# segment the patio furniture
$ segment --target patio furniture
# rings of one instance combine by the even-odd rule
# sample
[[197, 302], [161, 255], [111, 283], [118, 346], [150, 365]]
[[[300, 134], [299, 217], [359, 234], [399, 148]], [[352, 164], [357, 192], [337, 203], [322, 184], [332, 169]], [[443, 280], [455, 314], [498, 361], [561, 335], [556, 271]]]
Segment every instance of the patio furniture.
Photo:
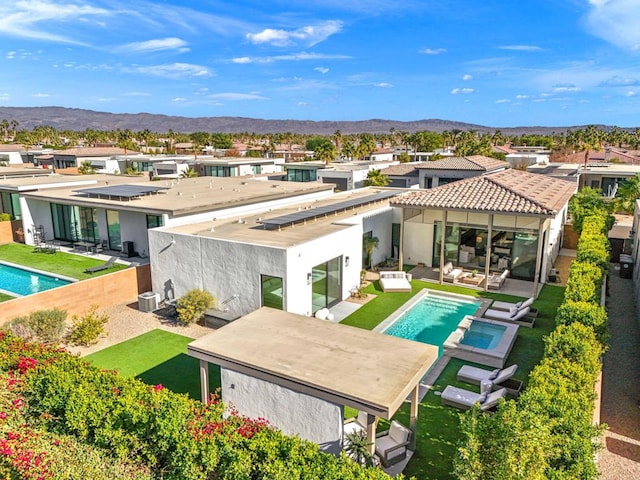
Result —
[[495, 301], [491, 304], [490, 308], [496, 310], [513, 311], [514, 308], [520, 310], [531, 306], [535, 300], [534, 297], [531, 297], [521, 302], [513, 303], [509, 302]]
[[501, 388], [493, 392], [483, 394], [448, 385], [442, 393], [441, 398], [442, 404], [465, 410], [472, 408], [477, 402], [481, 410], [486, 411], [491, 409], [497, 405], [500, 399], [505, 397], [507, 393], [506, 388]]
[[454, 268], [452, 263], [449, 262], [443, 266], [443, 280], [452, 283], [458, 280], [459, 277], [463, 274], [463, 270], [460, 268]]
[[375, 451], [379, 458], [383, 466], [388, 467], [404, 460], [406, 456], [407, 448], [410, 443], [411, 431], [393, 419], [388, 430], [377, 434], [376, 439]]
[[489, 289], [497, 290], [501, 289], [508, 276], [510, 272], [507, 268], [500, 274], [494, 274], [490, 275], [488, 280], [487, 285]]
[[485, 279], [485, 275], [480, 274], [476, 273], [476, 274], [465, 272], [460, 278], [461, 283], [478, 287], [481, 286]]
[[364, 411], [359, 411], [357, 417], [349, 419], [344, 423], [343, 432], [343, 436], [345, 439], [347, 435], [355, 432], [366, 433], [367, 429], [367, 420], [368, 414]]
[[491, 370], [487, 370], [469, 365], [465, 365], [460, 368], [457, 374], [457, 380], [467, 383], [479, 385], [484, 381], [490, 381], [494, 386], [503, 382], [509, 379], [514, 375], [518, 368], [518, 364], [514, 364], [506, 368]]
[[114, 264], [117, 259], [117, 257], [110, 257], [106, 262], [100, 265], [92, 267], [87, 268], [84, 273], [93, 273], [111, 268]]
[[[483, 316], [484, 318], [502, 321], [507, 322], [512, 322], [516, 323], [521, 322], [526, 322], [525, 318], [530, 313], [530, 307], [527, 306], [523, 308], [517, 309], [515, 308], [509, 311], [499, 310], [493, 309], [491, 308], [486, 311]], [[530, 318], [528, 323], [532, 323]]]
[[385, 292], [411, 292], [412, 288], [406, 273], [403, 271], [381, 271], [379, 274], [379, 283], [384, 293]]

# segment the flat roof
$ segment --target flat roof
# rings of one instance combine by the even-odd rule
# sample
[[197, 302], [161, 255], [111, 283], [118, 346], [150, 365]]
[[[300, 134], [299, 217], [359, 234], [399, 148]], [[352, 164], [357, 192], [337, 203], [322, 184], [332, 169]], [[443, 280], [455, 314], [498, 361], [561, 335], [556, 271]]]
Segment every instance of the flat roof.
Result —
[[189, 355], [229, 369], [335, 403], [363, 410], [385, 419], [390, 419], [438, 357], [438, 347], [345, 325], [320, 320], [266, 307], [263, 307], [189, 344], [187, 350]]
[[[168, 187], [159, 194], [128, 200], [86, 197], [74, 191], [78, 188], [65, 188], [42, 192], [30, 193], [24, 196], [58, 203], [107, 208], [177, 216], [220, 210], [238, 206], [254, 204], [261, 202], [286, 198], [317, 192], [332, 191], [334, 186], [329, 184], [275, 181], [270, 181], [239, 177], [204, 177], [167, 180], [152, 182], [139, 177], [129, 178], [127, 184], [136, 185]], [[111, 182], [100, 182], [95, 186], [104, 186]]]
[[286, 248], [308, 242], [339, 231], [361, 224], [361, 219], [356, 215], [363, 215], [384, 208], [389, 208], [389, 198], [381, 199], [377, 202], [361, 205], [323, 217], [310, 218], [306, 222], [299, 224], [272, 230], [266, 229], [263, 223], [270, 219], [299, 212], [311, 212], [315, 209], [347, 200], [368, 197], [377, 192], [387, 191], [402, 193], [401, 189], [376, 189], [370, 187], [338, 193], [324, 198], [297, 203], [289, 206], [270, 210], [265, 209], [240, 217], [216, 219], [213, 214], [211, 220], [177, 226], [163, 227], [162, 231], [178, 234], [193, 235], [209, 238], [282, 248]]

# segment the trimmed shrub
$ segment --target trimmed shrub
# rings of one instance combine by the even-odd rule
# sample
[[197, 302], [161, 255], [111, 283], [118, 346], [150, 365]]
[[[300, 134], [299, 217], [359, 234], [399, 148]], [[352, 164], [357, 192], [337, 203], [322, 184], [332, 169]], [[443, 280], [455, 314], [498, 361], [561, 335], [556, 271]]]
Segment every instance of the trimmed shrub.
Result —
[[576, 258], [577, 262], [585, 262], [595, 264], [604, 271], [607, 269], [610, 256], [609, 247], [609, 243], [606, 237], [600, 234], [596, 235], [587, 235], [583, 234], [580, 238], [576, 254]]
[[180, 321], [187, 324], [194, 323], [200, 320], [206, 311], [214, 306], [216, 302], [214, 297], [209, 293], [200, 289], [193, 289], [177, 300], [176, 307], [176, 311]]
[[29, 339], [34, 339], [40, 342], [50, 344], [58, 344], [63, 337], [66, 327], [67, 312], [57, 308], [48, 310], [42, 310], [31, 312], [28, 316], [24, 316], [15, 318], [9, 322], [8, 326], [11, 331], [24, 338]]
[[104, 326], [108, 323], [109, 317], [105, 312], [97, 312], [97, 305], [93, 305], [88, 312], [83, 315], [74, 315], [72, 318], [73, 325], [68, 336], [68, 342], [72, 345], [90, 345], [96, 343], [100, 335], [104, 334]]
[[11, 215], [8, 213], [0, 213], [0, 222], [9, 221], [11, 220]]
[[565, 301], [600, 303], [600, 294], [603, 278], [603, 272], [599, 267], [591, 263], [574, 261], [572, 264], [565, 292]]
[[[599, 342], [604, 346], [608, 343], [608, 317], [605, 308], [599, 304], [580, 301], [577, 302], [568, 300], [564, 302], [557, 310], [556, 321], [557, 325], [568, 325], [577, 323], [591, 327], [595, 333]], [[584, 342], [589, 341], [585, 338]]]

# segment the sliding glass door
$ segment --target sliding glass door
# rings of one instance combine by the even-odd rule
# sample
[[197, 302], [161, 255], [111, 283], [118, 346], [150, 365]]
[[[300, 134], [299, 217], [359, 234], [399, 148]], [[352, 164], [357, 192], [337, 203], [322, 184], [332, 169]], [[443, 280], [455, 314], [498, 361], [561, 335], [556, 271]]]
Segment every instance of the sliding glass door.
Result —
[[315, 266], [312, 270], [312, 312], [314, 313], [323, 308], [332, 306], [341, 300], [342, 284], [342, 276], [341, 274], [342, 260], [341, 256]]
[[52, 219], [54, 230], [54, 238], [60, 240], [73, 242], [80, 241], [91, 242], [95, 243], [98, 236], [98, 232], [95, 208], [83, 207], [59, 204], [51, 204]]

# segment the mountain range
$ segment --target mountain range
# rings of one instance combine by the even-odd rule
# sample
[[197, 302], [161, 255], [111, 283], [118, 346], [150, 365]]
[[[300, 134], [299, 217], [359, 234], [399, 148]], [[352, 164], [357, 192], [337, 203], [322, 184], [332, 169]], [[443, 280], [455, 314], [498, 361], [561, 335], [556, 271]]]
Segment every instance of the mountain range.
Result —
[[[50, 106], [43, 107], [0, 107], [0, 120], [18, 121], [18, 129], [32, 130], [35, 126], [50, 126], [58, 130], [82, 131], [88, 128], [95, 130], [126, 130], [139, 131], [147, 129], [153, 132], [163, 133], [171, 130], [175, 132], [190, 133], [197, 131], [231, 133], [279, 133], [288, 132], [302, 134], [330, 135], [339, 130], [344, 134], [373, 133], [407, 132], [428, 131], [438, 132], [459, 130], [461, 131], [474, 130], [480, 133], [492, 133], [498, 130], [504, 135], [513, 135], [534, 134], [547, 135], [586, 128], [586, 126], [543, 127], [539, 126], [505, 127], [495, 127], [438, 119], [428, 119], [412, 121], [401, 121], [378, 119], [351, 121], [276, 120], [241, 117], [188, 117], [143, 113], [112, 113], [81, 109]], [[611, 127], [596, 125], [598, 128], [607, 130]]]

